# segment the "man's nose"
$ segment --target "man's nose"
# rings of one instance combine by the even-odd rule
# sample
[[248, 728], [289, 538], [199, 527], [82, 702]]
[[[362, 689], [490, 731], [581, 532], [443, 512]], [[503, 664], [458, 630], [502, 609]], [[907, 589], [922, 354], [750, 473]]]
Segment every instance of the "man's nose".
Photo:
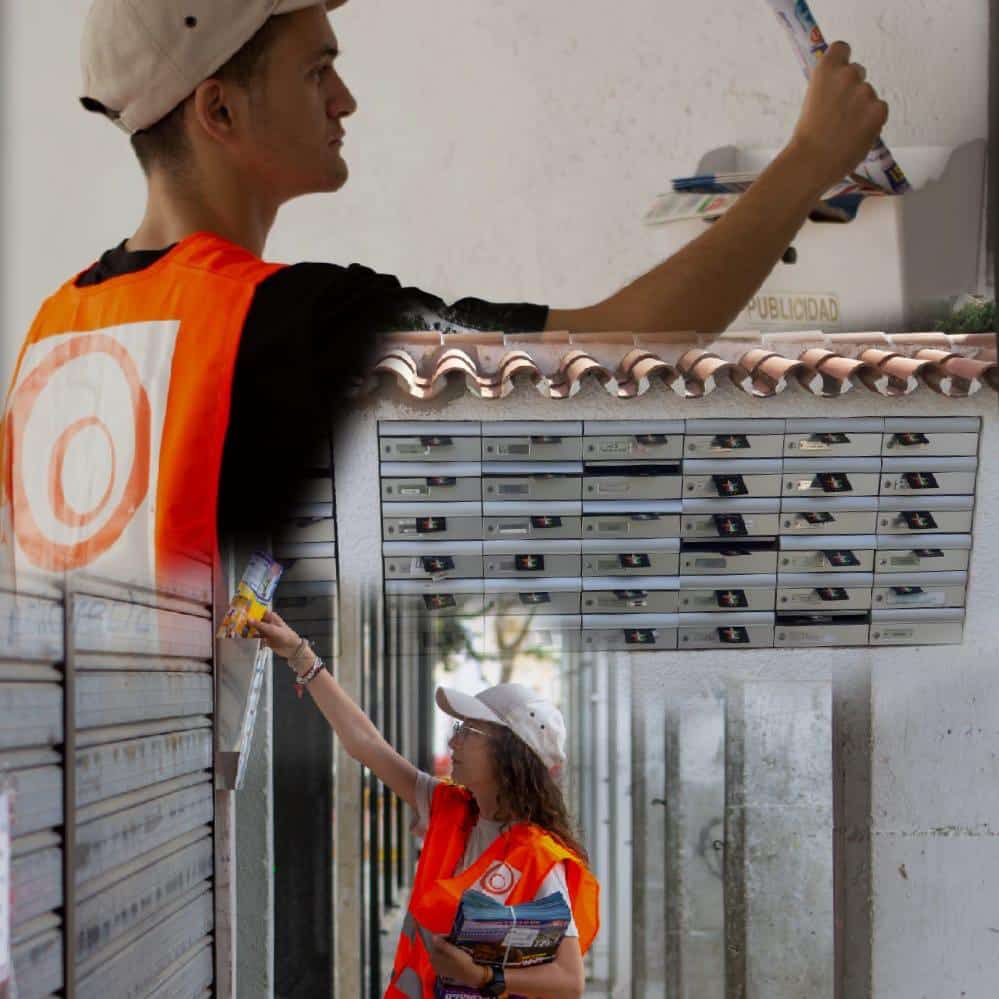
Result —
[[346, 117], [354, 113], [357, 109], [357, 102], [349, 88], [342, 81], [338, 81], [340, 85], [328, 103], [328, 112], [331, 117]]

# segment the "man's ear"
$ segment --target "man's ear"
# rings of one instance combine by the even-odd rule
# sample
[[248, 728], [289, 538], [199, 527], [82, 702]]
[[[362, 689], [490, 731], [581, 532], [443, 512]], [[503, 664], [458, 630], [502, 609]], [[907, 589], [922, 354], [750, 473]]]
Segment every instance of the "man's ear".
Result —
[[202, 130], [216, 139], [223, 140], [230, 136], [235, 122], [230, 100], [234, 95], [231, 88], [227, 88], [220, 80], [210, 79], [200, 84], [192, 96], [192, 111], [195, 119]]

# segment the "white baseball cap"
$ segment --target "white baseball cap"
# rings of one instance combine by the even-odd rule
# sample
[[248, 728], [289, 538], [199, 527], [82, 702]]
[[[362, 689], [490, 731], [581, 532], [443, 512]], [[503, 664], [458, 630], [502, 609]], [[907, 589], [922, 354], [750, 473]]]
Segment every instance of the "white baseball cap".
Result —
[[488, 688], [473, 696], [453, 689], [438, 687], [434, 696], [438, 707], [446, 713], [460, 720], [488, 721], [508, 728], [531, 748], [551, 772], [558, 774], [565, 763], [566, 728], [562, 712], [549, 701], [523, 685], [509, 682]]
[[244, 46], [270, 17], [320, 5], [331, 11], [347, 0], [95, 0], [88, 11], [81, 40], [83, 95], [79, 100], [87, 110], [100, 112], [129, 134], [148, 128], [169, 113]]

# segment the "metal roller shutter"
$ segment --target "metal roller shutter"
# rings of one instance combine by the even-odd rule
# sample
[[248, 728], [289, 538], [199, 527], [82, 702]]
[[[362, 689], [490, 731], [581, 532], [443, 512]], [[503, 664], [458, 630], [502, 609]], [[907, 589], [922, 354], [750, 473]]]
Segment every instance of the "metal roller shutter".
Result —
[[0, 702], [5, 720], [0, 732], [0, 765], [11, 774], [15, 788], [12, 853], [14, 962], [19, 997], [44, 997], [61, 990], [66, 997], [196, 997], [207, 993], [213, 984], [214, 854], [212, 616], [207, 605], [90, 581], [62, 595], [54, 591], [29, 595], [0, 593]]
[[12, 949], [15, 973], [20, 999], [46, 996], [63, 988], [63, 856], [62, 849], [63, 797], [62, 753], [64, 708], [61, 663], [63, 659], [63, 622], [60, 592], [39, 587], [36, 594], [0, 592], [0, 750], [0, 769], [9, 775], [15, 792], [11, 829]]

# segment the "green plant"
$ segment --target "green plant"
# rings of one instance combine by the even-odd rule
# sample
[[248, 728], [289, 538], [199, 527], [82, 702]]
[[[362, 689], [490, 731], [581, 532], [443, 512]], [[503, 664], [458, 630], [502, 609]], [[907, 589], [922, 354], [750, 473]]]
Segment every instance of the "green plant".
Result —
[[968, 296], [957, 303], [953, 312], [937, 324], [937, 330], [948, 334], [991, 332], [996, 331], [996, 304], [994, 300], [988, 300], [981, 296]]

